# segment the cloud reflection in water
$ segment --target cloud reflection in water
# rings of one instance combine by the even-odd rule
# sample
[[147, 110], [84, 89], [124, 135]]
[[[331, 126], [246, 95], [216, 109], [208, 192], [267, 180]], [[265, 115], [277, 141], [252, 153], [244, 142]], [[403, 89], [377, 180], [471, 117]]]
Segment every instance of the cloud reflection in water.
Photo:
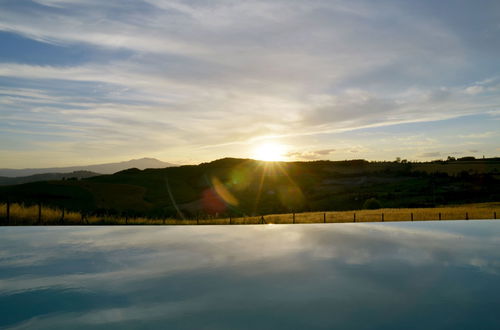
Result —
[[470, 222], [308, 225], [240, 226], [130, 227], [49, 227], [1, 228], [0, 233], [0, 310], [2, 314], [0, 325], [17, 329], [92, 328], [178, 328], [235, 329], [318, 328], [369, 329], [374, 327], [391, 329], [476, 327], [479, 323], [483, 329], [498, 328], [500, 321], [497, 311], [500, 307], [500, 223], [490, 221]]

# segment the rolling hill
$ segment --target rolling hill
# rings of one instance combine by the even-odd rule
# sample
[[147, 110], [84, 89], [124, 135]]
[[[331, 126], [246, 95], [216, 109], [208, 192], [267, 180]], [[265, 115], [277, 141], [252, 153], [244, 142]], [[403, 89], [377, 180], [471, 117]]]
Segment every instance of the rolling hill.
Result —
[[15, 177], [0, 177], [0, 185], [13, 185], [33, 182], [44, 181], [60, 180], [71, 179], [82, 179], [100, 175], [103, 174], [87, 171], [77, 171], [69, 173], [50, 173], [36, 174], [27, 176]]
[[500, 201], [500, 162], [499, 158], [464, 162], [459, 161], [418, 163], [396, 162], [369, 162], [364, 160], [297, 162], [265, 162], [248, 159], [227, 158], [196, 165], [141, 170], [136, 168], [129, 169], [110, 175], [102, 175], [79, 180], [59, 180], [0, 187], [0, 199], [29, 203], [40, 203], [82, 211], [98, 213], [141, 215], [153, 217], [227, 214], [244, 215], [326, 210], [338, 210], [361, 209], [368, 199], [376, 199], [382, 207], [428, 207], [445, 204]]

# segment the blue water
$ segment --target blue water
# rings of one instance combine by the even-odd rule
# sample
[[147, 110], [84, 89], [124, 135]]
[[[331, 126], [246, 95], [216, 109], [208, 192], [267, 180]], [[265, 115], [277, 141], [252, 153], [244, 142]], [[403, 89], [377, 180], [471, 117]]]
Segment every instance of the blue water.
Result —
[[500, 221], [401, 222], [400, 223], [232, 226], [128, 227], [0, 227], [0, 328], [17, 329], [138, 329], [377, 329], [500, 329]]

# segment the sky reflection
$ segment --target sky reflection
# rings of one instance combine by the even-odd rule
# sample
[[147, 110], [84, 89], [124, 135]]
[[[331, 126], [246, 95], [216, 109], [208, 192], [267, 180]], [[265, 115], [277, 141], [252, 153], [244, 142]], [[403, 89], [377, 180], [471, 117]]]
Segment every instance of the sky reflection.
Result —
[[491, 221], [411, 223], [247, 226], [125, 227], [32, 227], [0, 229], [0, 319], [0, 326], [15, 329], [114, 328], [251, 329], [319, 328], [368, 329], [467, 328], [498, 329], [500, 318], [497, 312], [500, 306], [500, 223]]

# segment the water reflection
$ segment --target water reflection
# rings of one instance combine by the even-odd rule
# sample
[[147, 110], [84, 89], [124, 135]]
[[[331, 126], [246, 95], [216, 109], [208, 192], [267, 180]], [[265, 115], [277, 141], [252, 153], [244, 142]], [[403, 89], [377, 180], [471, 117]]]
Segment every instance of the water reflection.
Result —
[[17, 329], [114, 328], [249, 329], [331, 328], [354, 329], [470, 328], [499, 329], [500, 317], [497, 312], [500, 307], [500, 222], [489, 221], [463, 222], [453, 222], [311, 225], [240, 226], [148, 227], [49, 227], [1, 228], [0, 237], [0, 326]]

